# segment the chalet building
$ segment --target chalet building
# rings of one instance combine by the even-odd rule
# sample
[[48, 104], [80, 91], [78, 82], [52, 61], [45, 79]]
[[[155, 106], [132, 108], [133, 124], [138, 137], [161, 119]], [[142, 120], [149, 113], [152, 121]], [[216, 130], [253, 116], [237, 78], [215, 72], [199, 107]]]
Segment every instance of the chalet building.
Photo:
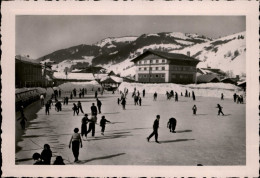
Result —
[[215, 68], [208, 67], [206, 68], [198, 68], [197, 71], [197, 76], [203, 75], [206, 74], [212, 74], [216, 76], [221, 80], [225, 78], [226, 76], [225, 72], [222, 71], [222, 70]]
[[202, 74], [204, 75], [199, 75], [197, 78], [197, 82], [196, 82], [197, 84], [204, 83], [219, 83], [220, 81], [219, 77], [215, 74]]
[[184, 54], [170, 53], [156, 51], [152, 51], [148, 50], [131, 61], [135, 63], [136, 69], [135, 81], [146, 83], [176, 83], [185, 84], [194, 83], [196, 79], [196, 66], [200, 61]]
[[18, 55], [16, 56], [15, 57], [15, 84], [16, 88], [29, 87], [39, 87], [43, 85], [42, 72], [42, 65], [36, 61], [27, 58], [22, 56]]

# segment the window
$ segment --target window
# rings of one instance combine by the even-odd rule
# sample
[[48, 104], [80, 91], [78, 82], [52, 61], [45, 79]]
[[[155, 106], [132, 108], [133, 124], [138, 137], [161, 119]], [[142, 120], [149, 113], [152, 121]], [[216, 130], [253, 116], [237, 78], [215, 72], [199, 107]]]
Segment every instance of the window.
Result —
[[144, 67], [144, 70], [146, 70], [146, 67]]
[[159, 63], [159, 60], [156, 60], [156, 63]]
[[154, 77], [152, 76], [154, 75], [150, 75], [150, 78]]
[[144, 60], [144, 64], [146, 64], [146, 62], [148, 61]]
[[142, 75], [140, 73], [139, 78], [142, 78]]
[[148, 68], [151, 70], [152, 70], [152, 67]]
[[163, 58], [162, 63], [165, 63], [165, 60]]
[[162, 67], [162, 70], [165, 70], [165, 67]]
[[183, 77], [183, 75], [180, 75], [181, 80]]
[[165, 74], [161, 74], [161, 78], [165, 78]]
[[142, 68], [139, 68], [139, 70], [140, 72]]
[[158, 70], [158, 67], [154, 68], [157, 70]]
[[150, 60], [151, 65], [153, 62], [153, 60]]
[[157, 78], [160, 76], [157, 74], [154, 76]]
[[173, 77], [175, 80], [176, 76], [177, 75], [172, 75], [172, 79]]
[[146, 75], [143, 75], [144, 78], [146, 78]]

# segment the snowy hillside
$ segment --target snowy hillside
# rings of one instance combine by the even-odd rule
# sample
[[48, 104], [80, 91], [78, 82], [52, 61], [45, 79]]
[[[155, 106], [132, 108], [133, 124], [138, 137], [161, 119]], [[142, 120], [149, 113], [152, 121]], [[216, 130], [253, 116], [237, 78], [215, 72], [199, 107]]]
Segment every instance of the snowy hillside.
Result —
[[104, 39], [94, 45], [101, 47], [101, 48], [107, 45], [108, 45], [108, 48], [116, 47], [116, 46], [112, 44], [114, 43], [127, 42], [131, 42], [136, 40], [138, 38], [136, 37], [121, 37], [117, 38], [108, 38]]

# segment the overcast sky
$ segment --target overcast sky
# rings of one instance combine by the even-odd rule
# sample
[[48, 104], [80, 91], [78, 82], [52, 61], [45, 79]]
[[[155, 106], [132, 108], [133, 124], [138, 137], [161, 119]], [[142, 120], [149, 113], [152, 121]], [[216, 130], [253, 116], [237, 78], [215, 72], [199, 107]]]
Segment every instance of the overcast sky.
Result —
[[195, 33], [213, 38], [217, 38], [221, 36], [226, 36], [235, 33], [245, 31], [246, 27], [245, 16], [70, 16], [51, 16], [31, 15], [29, 16], [16, 16], [16, 54], [27, 55], [34, 59], [38, 58], [58, 50], [82, 44], [93, 44], [105, 38], [110, 37], [133, 36], [139, 36], [146, 33], [173, 32]]

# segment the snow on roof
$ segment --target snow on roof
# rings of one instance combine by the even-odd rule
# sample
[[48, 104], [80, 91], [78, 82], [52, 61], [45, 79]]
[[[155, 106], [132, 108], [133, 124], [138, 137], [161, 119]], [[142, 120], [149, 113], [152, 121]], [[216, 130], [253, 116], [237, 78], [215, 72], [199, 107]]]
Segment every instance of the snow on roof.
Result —
[[70, 72], [79, 72], [83, 70], [80, 69], [75, 69]]
[[94, 74], [95, 79], [101, 79], [108, 76], [108, 74]]
[[54, 72], [53, 76], [58, 79], [68, 79], [81, 80], [95, 80], [95, 79], [92, 73], [68, 73], [67, 78], [66, 77], [65, 73], [58, 72]]
[[117, 83], [122, 83], [123, 81], [123, 79], [119, 77], [115, 76], [107, 76], [103, 78], [101, 78], [100, 82], [103, 82], [107, 80], [111, 79]]

